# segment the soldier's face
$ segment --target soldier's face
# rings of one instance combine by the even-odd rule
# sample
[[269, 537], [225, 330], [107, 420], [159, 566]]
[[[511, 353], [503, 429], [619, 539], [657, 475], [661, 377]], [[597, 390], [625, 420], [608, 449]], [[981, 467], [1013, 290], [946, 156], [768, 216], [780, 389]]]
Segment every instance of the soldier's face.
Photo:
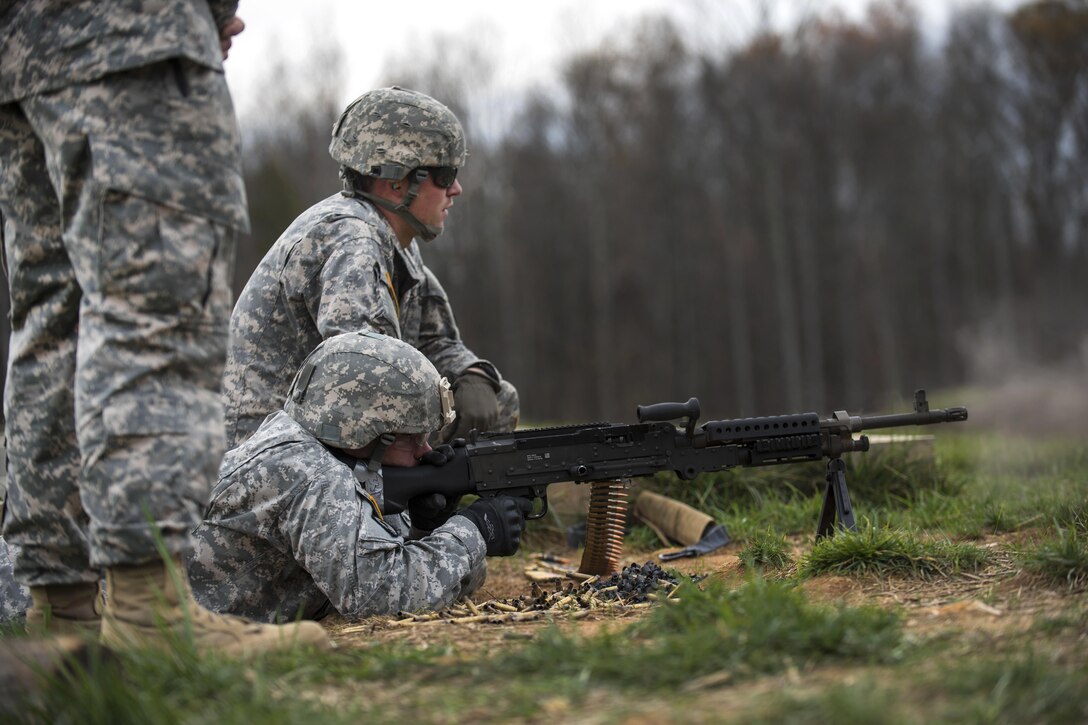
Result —
[[429, 178], [422, 182], [418, 195], [409, 207], [412, 214], [424, 224], [434, 226], [443, 227], [454, 202], [454, 197], [459, 196], [463, 190], [458, 180], [454, 181], [452, 185], [447, 188], [443, 188], [435, 184], [433, 179]]
[[382, 465], [408, 467], [419, 465], [419, 458], [432, 449], [427, 440], [427, 434], [399, 434], [395, 436], [394, 443], [387, 448], [382, 459]]

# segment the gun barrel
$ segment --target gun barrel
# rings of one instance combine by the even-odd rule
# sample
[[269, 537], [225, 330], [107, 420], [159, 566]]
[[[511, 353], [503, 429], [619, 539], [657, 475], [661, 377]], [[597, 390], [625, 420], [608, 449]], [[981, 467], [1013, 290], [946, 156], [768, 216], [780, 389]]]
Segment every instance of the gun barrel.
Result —
[[926, 425], [950, 422], [958, 422], [967, 420], [968, 412], [965, 407], [953, 407], [946, 409], [937, 409], [920, 412], [858, 417], [856, 426], [852, 418], [851, 423], [851, 431], [855, 432], [866, 430], [885, 428]]

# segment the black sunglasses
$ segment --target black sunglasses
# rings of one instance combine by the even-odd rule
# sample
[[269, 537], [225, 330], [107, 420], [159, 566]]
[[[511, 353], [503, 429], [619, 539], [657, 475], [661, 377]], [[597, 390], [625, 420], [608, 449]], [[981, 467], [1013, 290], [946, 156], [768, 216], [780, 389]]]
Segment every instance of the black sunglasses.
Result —
[[420, 180], [430, 178], [437, 187], [445, 189], [452, 187], [456, 180], [458, 173], [458, 167], [442, 166], [440, 167], [422, 167], [417, 170]]

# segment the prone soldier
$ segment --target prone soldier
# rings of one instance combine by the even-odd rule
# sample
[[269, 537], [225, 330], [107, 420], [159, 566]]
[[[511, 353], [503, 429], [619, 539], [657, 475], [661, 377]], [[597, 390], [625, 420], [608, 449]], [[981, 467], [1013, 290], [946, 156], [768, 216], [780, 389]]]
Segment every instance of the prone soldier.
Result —
[[226, 453], [205, 519], [194, 531], [195, 546], [188, 565], [196, 599], [211, 609], [267, 622], [298, 617], [315, 620], [334, 611], [348, 618], [441, 608], [479, 588], [486, 575], [485, 557], [515, 554], [531, 501], [509, 496], [481, 499], [458, 511], [458, 500], [446, 500], [441, 494], [421, 496], [408, 503], [408, 513], [383, 516], [383, 466], [443, 465], [450, 447], [431, 448], [426, 437], [455, 418], [449, 385], [422, 353], [403, 341], [374, 332], [350, 332], [326, 339], [306, 358], [291, 383], [283, 408], [267, 418], [244, 444]]

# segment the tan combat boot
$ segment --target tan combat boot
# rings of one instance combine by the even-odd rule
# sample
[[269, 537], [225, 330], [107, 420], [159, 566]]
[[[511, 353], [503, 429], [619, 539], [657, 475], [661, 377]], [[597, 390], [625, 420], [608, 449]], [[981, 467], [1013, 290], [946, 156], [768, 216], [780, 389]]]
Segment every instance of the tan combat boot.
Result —
[[169, 649], [180, 643], [190, 643], [198, 653], [218, 652], [240, 657], [249, 657], [265, 652], [290, 649], [296, 646], [312, 646], [327, 650], [332, 645], [323, 628], [315, 622], [307, 621], [284, 625], [259, 624], [234, 616], [215, 614], [201, 607], [193, 598], [184, 567], [172, 560], [166, 564], [159, 562], [136, 566], [120, 566], [107, 569], [106, 611], [103, 615], [101, 641], [103, 645], [116, 649], [143, 647]]
[[98, 582], [73, 584], [36, 586], [29, 587], [32, 603], [26, 614], [26, 627], [29, 634], [41, 636], [58, 636], [98, 634], [100, 630], [102, 603]]

